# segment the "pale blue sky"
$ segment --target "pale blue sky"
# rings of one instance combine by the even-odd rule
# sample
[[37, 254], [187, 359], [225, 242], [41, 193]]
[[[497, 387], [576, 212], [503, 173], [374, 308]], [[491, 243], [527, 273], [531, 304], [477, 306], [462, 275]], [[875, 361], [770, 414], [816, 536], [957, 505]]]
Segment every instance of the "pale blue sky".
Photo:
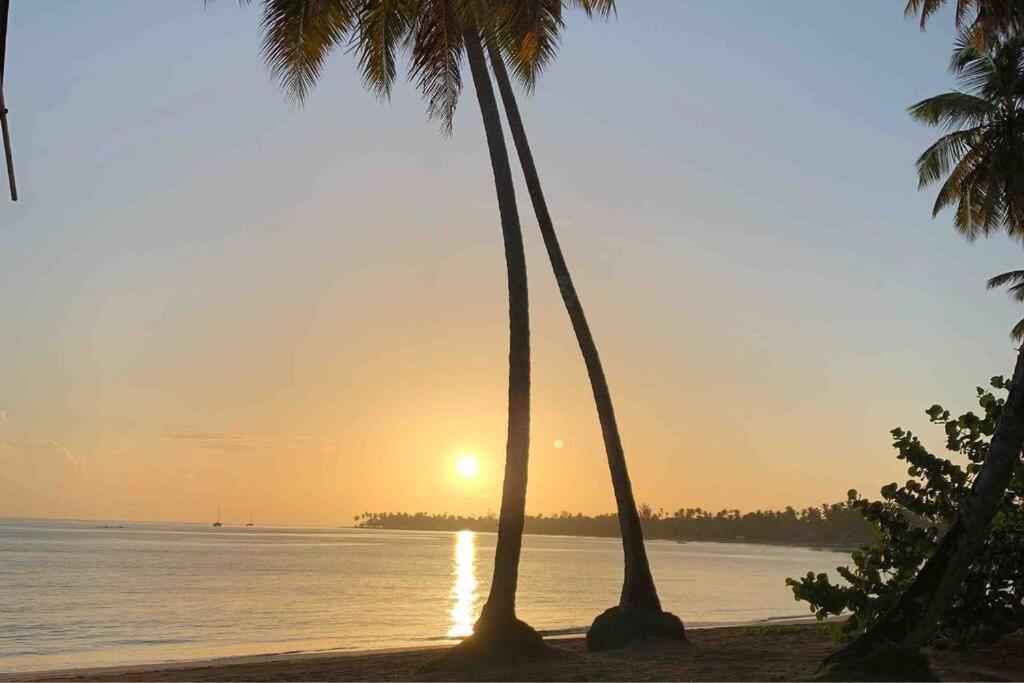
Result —
[[[205, 519], [218, 501], [242, 517], [258, 496], [266, 519], [330, 523], [369, 508], [478, 512], [495, 507], [504, 412], [504, 273], [490, 172], [474, 97], [465, 92], [450, 140], [443, 137], [408, 84], [384, 105], [362, 90], [351, 56], [336, 55], [304, 110], [289, 103], [269, 79], [259, 56], [259, 9], [224, 0], [205, 10], [200, 2], [13, 0], [6, 86], [22, 201], [0, 204], [0, 404], [7, 420], [0, 428], [0, 513], [135, 518]], [[621, 0], [616, 22], [571, 21], [560, 57], [522, 107], [552, 209], [607, 363], [640, 498], [668, 508], [800, 505], [840, 499], [851, 485], [871, 492], [903, 473], [887, 445], [892, 425], [924, 426], [922, 410], [936, 400], [967, 409], [975, 384], [1011, 368], [1010, 326], [1024, 313], [1003, 295], [984, 291], [987, 276], [1022, 264], [1020, 247], [1001, 237], [970, 245], [953, 233], [948, 216], [930, 219], [933, 192], [917, 192], [912, 162], [936, 134], [909, 121], [905, 106], [951, 86], [945, 67], [953, 34], [948, 14], [922, 34], [897, 2]], [[587, 386], [524, 192], [519, 193], [531, 275], [536, 364], [531, 510], [610, 511], [612, 502]], [[491, 476], [469, 491], [436, 473], [466, 449], [479, 454]]]

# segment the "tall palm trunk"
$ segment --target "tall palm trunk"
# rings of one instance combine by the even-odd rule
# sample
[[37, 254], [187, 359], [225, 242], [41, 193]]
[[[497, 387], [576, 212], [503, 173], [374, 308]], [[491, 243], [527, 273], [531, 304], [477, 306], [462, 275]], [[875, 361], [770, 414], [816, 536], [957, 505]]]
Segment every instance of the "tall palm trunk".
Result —
[[1024, 345], [1019, 351], [1008, 395], [996, 425], [984, 463], [953, 524], [913, 582], [890, 609], [850, 645], [826, 659], [826, 665], [853, 663], [885, 646], [917, 651], [934, 636], [939, 620], [949, 607], [963, 583], [970, 565], [985, 541], [989, 528], [1012, 478], [1014, 469], [1024, 447]]
[[489, 49], [491, 62], [538, 223], [552, 268], [579, 345], [589, 376], [603, 437], [616, 503], [624, 553], [625, 572], [620, 602], [622, 608], [660, 611], [661, 607], [645, 550], [642, 531], [609, 389], [597, 348], [553, 226], [516, 100], [502, 57], [493, 46]]
[[477, 29], [471, 27], [464, 32], [467, 56], [483, 120], [495, 183], [505, 250], [509, 298], [509, 322], [510, 330], [508, 420], [505, 468], [493, 578], [488, 598], [477, 626], [502, 627], [515, 622], [515, 597], [524, 523], [529, 449], [530, 397], [530, 340], [527, 273], [522, 233], [517, 211], [514, 186], [498, 108]]

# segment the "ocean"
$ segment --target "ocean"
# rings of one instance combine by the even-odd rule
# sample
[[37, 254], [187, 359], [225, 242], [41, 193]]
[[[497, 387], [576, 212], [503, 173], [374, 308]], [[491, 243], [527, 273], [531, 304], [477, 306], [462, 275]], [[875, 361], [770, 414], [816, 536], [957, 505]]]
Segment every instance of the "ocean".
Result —
[[[191, 524], [0, 519], [0, 672], [148, 663], [268, 653], [332, 650], [358, 650], [421, 646], [451, 642], [468, 633], [486, 595], [493, 564], [495, 534], [465, 532], [406, 532], [339, 528], [225, 527]], [[796, 602], [783, 579], [812, 572], [830, 572], [849, 561], [848, 554], [794, 547], [728, 543], [648, 541], [648, 552], [663, 605], [692, 628], [810, 615], [805, 603]], [[619, 539], [544, 536], [525, 536], [520, 573], [518, 607], [519, 616], [538, 629], [554, 634], [583, 633], [596, 615], [617, 602], [623, 574]]]

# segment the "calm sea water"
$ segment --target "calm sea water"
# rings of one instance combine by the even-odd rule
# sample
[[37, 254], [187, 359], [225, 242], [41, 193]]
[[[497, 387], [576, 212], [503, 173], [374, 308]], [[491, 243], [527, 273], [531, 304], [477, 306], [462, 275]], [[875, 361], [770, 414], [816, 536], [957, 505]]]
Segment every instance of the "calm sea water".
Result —
[[[494, 534], [213, 526], [197, 525], [0, 519], [0, 672], [155, 662], [275, 652], [399, 647], [434, 644], [467, 634], [486, 594], [491, 574], [495, 539]], [[849, 555], [808, 549], [754, 545], [652, 541], [647, 545], [663, 604], [692, 627], [807, 614], [784, 584], [784, 577], [832, 570]], [[556, 632], [582, 632], [597, 613], [617, 602], [621, 579], [621, 545], [617, 539], [526, 536], [520, 574], [519, 615], [536, 628]]]

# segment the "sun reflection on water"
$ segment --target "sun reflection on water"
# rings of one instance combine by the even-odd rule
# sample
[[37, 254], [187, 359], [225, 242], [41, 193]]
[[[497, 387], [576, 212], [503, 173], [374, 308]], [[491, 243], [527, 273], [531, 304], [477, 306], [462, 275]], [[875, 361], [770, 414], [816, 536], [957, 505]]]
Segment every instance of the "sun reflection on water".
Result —
[[449, 595], [453, 602], [450, 612], [451, 618], [451, 626], [447, 633], [447, 637], [460, 638], [471, 635], [473, 626], [477, 617], [476, 606], [478, 598], [476, 572], [476, 540], [474, 531], [459, 531], [456, 536], [454, 552], [453, 584]]

